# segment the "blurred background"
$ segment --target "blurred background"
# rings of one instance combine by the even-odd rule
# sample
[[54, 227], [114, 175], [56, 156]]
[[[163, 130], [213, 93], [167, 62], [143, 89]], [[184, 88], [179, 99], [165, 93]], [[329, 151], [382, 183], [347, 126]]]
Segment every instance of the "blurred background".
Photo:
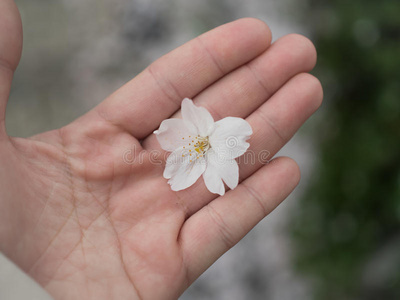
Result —
[[6, 124], [10, 135], [25, 137], [65, 125], [84, 113], [137, 74], [158, 57], [209, 29], [241, 17], [258, 17], [270, 26], [275, 40], [288, 33], [302, 33], [314, 41], [319, 54], [319, 62], [313, 74], [320, 78], [325, 90], [325, 103], [280, 153], [295, 158], [302, 170], [302, 181], [294, 193], [268, 217], [216, 263], [182, 296], [181, 300], [200, 299], [400, 299], [400, 2], [396, 0], [375, 1], [371, 0], [268, 0], [169, 0], [16, 0], [22, 16], [24, 31], [24, 48], [21, 63], [16, 73], [7, 113]]

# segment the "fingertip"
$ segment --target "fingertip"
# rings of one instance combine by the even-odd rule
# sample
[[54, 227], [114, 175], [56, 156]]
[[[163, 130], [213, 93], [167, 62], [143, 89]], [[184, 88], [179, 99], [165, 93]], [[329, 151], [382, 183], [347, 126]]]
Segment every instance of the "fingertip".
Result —
[[295, 55], [299, 57], [298, 59], [302, 61], [305, 67], [305, 71], [311, 71], [315, 67], [317, 60], [317, 52], [316, 48], [311, 40], [303, 35], [294, 33], [293, 34], [289, 34], [279, 39], [280, 40], [286, 40], [287, 43], [289, 43], [288, 47], [291, 51], [295, 51]]
[[301, 98], [307, 100], [306, 105], [308, 108], [309, 114], [313, 113], [319, 108], [322, 103], [323, 97], [323, 88], [321, 83], [319, 79], [312, 75], [308, 73], [300, 73], [292, 80], [296, 80], [296, 85], [300, 87], [303, 91], [302, 95], [305, 95]]
[[283, 156], [284, 157], [278, 157], [272, 160], [268, 165], [272, 165], [276, 168], [275, 172], [275, 176], [279, 179], [285, 179], [281, 181], [286, 188], [282, 187], [281, 191], [286, 191], [285, 194], [289, 195], [293, 190], [299, 183], [301, 178], [301, 172], [299, 166], [296, 161], [291, 158]]
[[[263, 21], [253, 18], [243, 18], [223, 25], [209, 32], [200, 37], [208, 46], [211, 53], [215, 53], [217, 57], [221, 57], [236, 65], [236, 67], [255, 58], [269, 48], [272, 38], [270, 29]], [[226, 71], [225, 65], [221, 64], [222, 69]]]
[[263, 21], [260, 19], [251, 17], [247, 17], [245, 18], [241, 18], [234, 22], [239, 22], [241, 26], [243, 26], [250, 31], [254, 32], [254, 34], [259, 36], [260, 39], [268, 46], [269, 46], [272, 40], [272, 33], [269, 26]]
[[308, 79], [309, 89], [312, 96], [313, 94], [312, 100], [313, 101], [311, 105], [315, 112], [321, 105], [323, 100], [324, 94], [322, 85], [319, 79], [312, 75], [308, 73], [304, 73]]
[[299, 43], [304, 50], [304, 52], [308, 54], [308, 59], [310, 67], [310, 71], [314, 68], [317, 62], [317, 50], [313, 42], [308, 37], [298, 34], [297, 35], [298, 40], [299, 38]]

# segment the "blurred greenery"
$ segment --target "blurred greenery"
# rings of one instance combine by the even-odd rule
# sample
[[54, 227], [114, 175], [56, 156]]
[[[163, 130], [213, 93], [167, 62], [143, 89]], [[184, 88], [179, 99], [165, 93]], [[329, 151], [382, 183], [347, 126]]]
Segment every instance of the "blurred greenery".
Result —
[[313, 180], [293, 216], [292, 230], [295, 247], [295, 260], [298, 270], [310, 278], [314, 288], [315, 299], [400, 299], [400, 17], [400, 4], [398, 0], [375, 1], [355, 0], [351, 1], [337, 0], [309, 1], [307, 19], [314, 31], [314, 41], [319, 54], [319, 62], [315, 73], [321, 80], [325, 90], [325, 103], [319, 113], [317, 139], [317, 161]]

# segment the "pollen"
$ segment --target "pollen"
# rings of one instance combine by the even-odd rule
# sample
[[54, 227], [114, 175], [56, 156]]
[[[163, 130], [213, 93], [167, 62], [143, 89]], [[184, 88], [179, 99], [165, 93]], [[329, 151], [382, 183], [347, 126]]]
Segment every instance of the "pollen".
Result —
[[209, 141], [208, 137], [199, 137], [194, 145], [194, 149], [199, 155], [203, 155], [210, 147]]

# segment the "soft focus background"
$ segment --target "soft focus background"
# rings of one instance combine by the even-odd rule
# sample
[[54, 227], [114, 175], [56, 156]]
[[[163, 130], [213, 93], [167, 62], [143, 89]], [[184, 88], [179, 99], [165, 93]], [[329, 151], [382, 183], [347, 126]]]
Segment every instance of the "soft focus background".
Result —
[[24, 29], [24, 48], [21, 63], [16, 73], [7, 113], [6, 124], [10, 135], [25, 137], [65, 125], [97, 104], [109, 94], [132, 78], [155, 59], [201, 33], [234, 19], [250, 16], [260, 18], [270, 26], [275, 39], [292, 32], [304, 34], [313, 40], [319, 53], [318, 67], [313, 73], [320, 78], [325, 89], [325, 102], [319, 111], [280, 153], [295, 158], [301, 167], [303, 176], [299, 187], [284, 203], [215, 264], [183, 295], [180, 299], [280, 299], [400, 299], [400, 2], [396, 0], [375, 1], [371, 0], [268, 0], [200, 0], [15, 0], [21, 11]]

